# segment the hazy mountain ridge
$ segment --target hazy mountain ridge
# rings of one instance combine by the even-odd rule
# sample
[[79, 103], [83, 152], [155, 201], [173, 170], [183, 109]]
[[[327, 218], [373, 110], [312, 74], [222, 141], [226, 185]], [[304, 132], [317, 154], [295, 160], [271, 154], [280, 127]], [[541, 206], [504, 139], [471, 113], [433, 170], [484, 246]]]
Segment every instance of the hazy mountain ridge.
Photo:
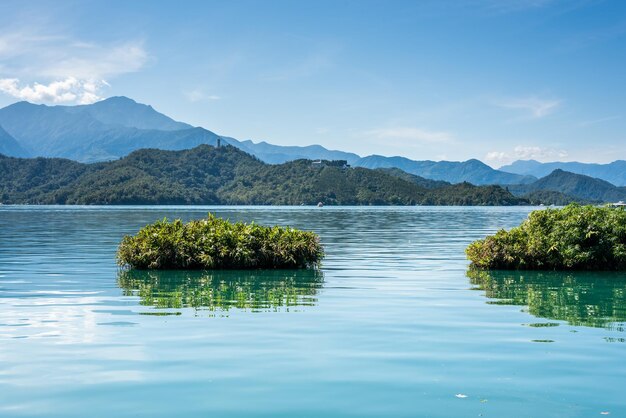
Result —
[[[181, 150], [193, 148], [201, 144], [216, 145], [218, 140], [238, 148], [269, 164], [280, 164], [298, 159], [323, 160], [345, 160], [353, 166], [374, 169], [397, 169], [423, 179], [453, 183], [468, 182], [477, 185], [502, 184], [506, 185], [531, 184], [538, 179], [532, 173], [542, 173], [550, 166], [534, 161], [519, 161], [510, 166], [502, 167], [510, 171], [496, 170], [474, 158], [463, 162], [445, 161], [417, 161], [402, 157], [386, 157], [378, 155], [363, 157], [353, 153], [326, 149], [320, 145], [300, 146], [282, 146], [248, 140], [242, 141], [174, 120], [149, 106], [125, 97], [113, 97], [90, 105], [68, 106], [50, 106], [19, 102], [0, 110], [0, 149], [0, 153], [16, 157], [38, 156], [67, 158], [84, 162], [110, 161], [121, 158], [138, 149], [147, 148], [156, 148], [164, 150]], [[626, 184], [626, 161], [617, 161], [608, 165], [573, 163], [550, 163], [575, 165], [580, 172], [584, 169], [604, 170], [601, 175]], [[428, 188], [428, 183], [420, 180], [414, 182]]]
[[534, 177], [502, 172], [494, 169], [476, 159], [471, 159], [464, 162], [442, 161], [438, 162], [426, 160], [424, 161], [417, 161], [402, 157], [386, 157], [377, 155], [373, 155], [359, 159], [354, 165], [362, 167], [374, 169], [379, 168], [398, 168], [410, 174], [413, 174], [425, 178], [453, 183], [457, 183], [468, 182], [476, 185], [499, 184], [529, 183], [537, 179]]
[[[76, 106], [54, 106], [36, 105], [26, 102], [20, 102], [0, 109], [0, 124], [25, 148], [31, 150], [31, 155], [35, 156], [68, 158], [78, 161], [87, 162], [111, 160], [122, 157], [139, 148], [154, 147], [166, 149], [182, 149], [191, 148], [202, 143], [215, 144], [219, 136], [202, 128], [196, 128], [175, 121], [155, 111], [150, 107], [138, 104], [127, 98], [112, 98], [92, 105]], [[127, 126], [131, 124], [146, 127], [152, 124], [166, 129], [149, 129]], [[177, 127], [184, 129], [171, 130]]]
[[314, 160], [318, 159], [327, 160], [346, 160], [348, 164], [352, 164], [356, 161], [361, 158], [358, 154], [334, 150], [329, 150], [319, 145], [299, 146], [282, 146], [270, 144], [264, 141], [256, 143], [250, 140], [240, 141], [230, 137], [221, 137], [228, 143], [249, 153], [254, 155], [266, 163], [277, 164], [299, 159], [305, 159]]
[[0, 154], [9, 155], [20, 157], [27, 157], [31, 154], [14, 138], [5, 130], [0, 125]]
[[87, 114], [104, 124], [121, 126], [140, 129], [173, 131], [193, 128], [193, 126], [186, 123], [176, 121], [169, 117], [156, 111], [149, 105], [142, 104], [124, 96], [116, 96], [89, 105], [69, 106], [64, 106], [67, 111], [82, 114]]
[[17, 152], [15, 146], [3, 148], [4, 154], [12, 156], [35, 156], [68, 158], [84, 162], [106, 161], [120, 158], [135, 150], [143, 148], [157, 148], [167, 150], [179, 150], [192, 148], [200, 144], [216, 145], [218, 137], [224, 143], [232, 145], [256, 156], [266, 162], [275, 164], [302, 158], [335, 160], [342, 159], [352, 162], [360, 158], [357, 154], [330, 150], [318, 145], [304, 146], [277, 146], [265, 142], [239, 141], [231, 137], [221, 136], [203, 128], [176, 121], [156, 111], [150, 106], [138, 103], [126, 97], [113, 97], [90, 105], [68, 106], [55, 106], [37, 105], [27, 102], [19, 102], [0, 109], [0, 125], [5, 125], [13, 138], [25, 148], [34, 151], [26, 154]]
[[572, 162], [550, 162], [544, 163], [534, 160], [518, 160], [509, 165], [502, 166], [499, 170], [512, 173], [524, 175], [532, 175], [536, 177], [543, 177], [558, 169], [577, 174], [580, 174], [601, 179], [609, 182], [617, 186], [626, 186], [626, 161], [622, 160], [617, 160], [607, 164]]
[[[553, 192], [579, 199], [584, 202], [609, 202], [626, 201], [626, 188], [618, 187], [606, 181], [599, 179], [579, 174], [568, 172], [560, 169], [556, 169], [551, 173], [533, 183], [524, 185], [510, 185], [506, 186], [510, 192], [519, 197], [529, 197], [529, 194], [540, 192]], [[546, 194], [543, 198], [547, 198]]]

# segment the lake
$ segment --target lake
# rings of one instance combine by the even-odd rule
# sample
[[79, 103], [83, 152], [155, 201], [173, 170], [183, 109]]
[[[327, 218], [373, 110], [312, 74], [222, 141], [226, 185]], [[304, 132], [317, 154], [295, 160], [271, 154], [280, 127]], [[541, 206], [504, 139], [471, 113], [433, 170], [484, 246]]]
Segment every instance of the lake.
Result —
[[[519, 224], [533, 208], [525, 207], [296, 208], [286, 207], [68, 207], [0, 206], [0, 417], [561, 417], [626, 416], [626, 332], [626, 273], [538, 273], [524, 272], [468, 273], [464, 250], [467, 244], [492, 232]], [[121, 238], [160, 218], [200, 219], [209, 211], [228, 219], [294, 226], [319, 233], [327, 254], [320, 271], [181, 272], [145, 272], [119, 271], [115, 263], [115, 249]]]

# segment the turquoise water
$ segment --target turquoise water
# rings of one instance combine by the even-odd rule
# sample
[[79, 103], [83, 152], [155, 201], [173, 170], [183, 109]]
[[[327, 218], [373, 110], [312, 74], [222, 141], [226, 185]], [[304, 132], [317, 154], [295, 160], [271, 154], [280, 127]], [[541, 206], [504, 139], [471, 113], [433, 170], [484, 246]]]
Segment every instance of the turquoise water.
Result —
[[[533, 208], [401, 208], [51, 207], [0, 207], [0, 417], [557, 417], [626, 416], [626, 332], [626, 275], [613, 273], [518, 273], [468, 274], [463, 249], [471, 241], [501, 228], [517, 225]], [[163, 217], [202, 218], [209, 210], [227, 218], [311, 229], [320, 234], [328, 254], [320, 271], [186, 272], [118, 272], [114, 259], [116, 246], [122, 236]]]

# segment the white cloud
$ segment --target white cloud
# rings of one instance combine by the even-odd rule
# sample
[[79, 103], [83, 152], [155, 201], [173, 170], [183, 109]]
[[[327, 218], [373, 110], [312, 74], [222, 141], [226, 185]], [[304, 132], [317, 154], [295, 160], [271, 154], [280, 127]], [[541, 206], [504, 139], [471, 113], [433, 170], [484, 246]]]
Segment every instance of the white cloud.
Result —
[[51, 35], [43, 35], [33, 32], [16, 31], [14, 32], [6, 32], [0, 34], [0, 57], [4, 59], [23, 55], [29, 51], [32, 51], [42, 45], [61, 41], [66, 38], [61, 36]]
[[554, 99], [543, 99], [532, 96], [530, 97], [520, 98], [503, 100], [495, 103], [498, 106], [504, 108], [521, 110], [526, 112], [530, 118], [539, 119], [547, 116], [552, 113], [561, 105], [562, 101]]
[[[139, 71], [147, 62], [149, 58], [142, 41], [126, 41], [104, 44], [92, 43], [57, 34], [42, 34], [37, 32], [16, 31], [0, 33], [0, 60], [2, 64], [0, 68], [5, 78], [0, 79], [0, 91], [19, 99], [37, 102], [64, 103], [92, 103], [100, 99], [101, 89], [109, 84], [103, 80], [109, 80], [123, 74]], [[21, 86], [20, 80], [26, 84]]]
[[493, 163], [507, 164], [516, 160], [525, 160], [532, 159], [545, 162], [552, 160], [562, 160], [568, 156], [568, 151], [551, 148], [546, 148], [535, 146], [516, 146], [512, 151], [508, 152], [496, 151], [488, 152], [485, 157], [486, 161]]
[[79, 80], [73, 77], [69, 77], [63, 80], [52, 82], [46, 85], [45, 84], [35, 83], [31, 85], [21, 85], [19, 79], [0, 79], [0, 91], [18, 99], [38, 103], [46, 102], [51, 103], [69, 103], [90, 104], [102, 99], [97, 93], [102, 86], [108, 84], [104, 81], [99, 82]]
[[193, 90], [185, 92], [184, 93], [185, 96], [189, 101], [194, 103], [204, 101], [214, 101], [222, 99], [220, 96], [212, 94], [208, 94], [200, 89], [195, 89], [197, 90]]
[[449, 142], [453, 140], [453, 135], [447, 132], [435, 131], [430, 131], [418, 128], [408, 127], [398, 127], [394, 128], [390, 128], [371, 130], [366, 132], [366, 135], [375, 137], [381, 139], [401, 139], [420, 142], [436, 143]]

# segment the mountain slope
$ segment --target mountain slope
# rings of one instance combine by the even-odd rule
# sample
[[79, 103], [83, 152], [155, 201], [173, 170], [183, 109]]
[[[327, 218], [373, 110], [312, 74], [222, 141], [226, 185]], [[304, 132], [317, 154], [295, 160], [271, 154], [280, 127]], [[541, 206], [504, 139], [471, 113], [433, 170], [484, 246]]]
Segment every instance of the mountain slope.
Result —
[[22, 157], [28, 157], [29, 155], [28, 151], [21, 146], [21, 144], [0, 126], [0, 154], [7, 155]]
[[116, 125], [141, 129], [146, 129], [170, 131], [188, 129], [193, 127], [191, 125], [173, 120], [167, 116], [156, 111], [151, 106], [139, 103], [129, 98], [122, 96], [108, 98], [90, 105], [72, 106], [67, 106], [66, 111], [82, 114], [87, 114], [104, 124], [109, 125]]
[[5, 203], [114, 204], [280, 204], [291, 205], [324, 203], [334, 205], [368, 205], [457, 204], [468, 205], [519, 204], [524, 202], [498, 186], [480, 187], [466, 184], [427, 189], [382, 171], [359, 168], [345, 168], [340, 164], [329, 162], [314, 164], [308, 160], [298, 160], [279, 165], [269, 165], [231, 146], [217, 148], [205, 145], [181, 151], [165, 151], [153, 149], [138, 150], [119, 160], [93, 164], [83, 164], [63, 159], [23, 159], [0, 156], [0, 199]]
[[[232, 145], [254, 155], [267, 163], [281, 163], [301, 158], [356, 161], [360, 157], [355, 154], [329, 150], [318, 145], [302, 147], [294, 146], [277, 146], [263, 142], [255, 143], [249, 140], [241, 142], [233, 138], [219, 136], [213, 132], [176, 121], [156, 111], [150, 106], [138, 103], [126, 97], [113, 97], [90, 105], [70, 106], [56, 106], [36, 105], [26, 102], [15, 103], [0, 110], [0, 123], [23, 148], [31, 150], [33, 155], [37, 156], [70, 158], [79, 161], [87, 162], [113, 160], [124, 156], [135, 150], [148, 147], [169, 150], [189, 149], [203, 143], [214, 145], [219, 137], [224, 143]], [[14, 150], [13, 146], [5, 151], [8, 155], [17, 156], [29, 155]]]
[[573, 173], [580, 174], [601, 179], [609, 182], [617, 186], [626, 186], [626, 161], [622, 160], [618, 160], [608, 164], [583, 163], [577, 162], [555, 162], [543, 163], [533, 160], [518, 160], [511, 164], [501, 167], [499, 170], [524, 175], [532, 175], [536, 177], [543, 177], [551, 173], [556, 169], [561, 169]]
[[241, 142], [229, 137], [222, 137], [228, 143], [256, 156], [263, 161], [272, 164], [278, 164], [298, 159], [320, 160], [346, 160], [348, 164], [352, 164], [361, 158], [359, 155], [352, 153], [327, 149], [319, 145], [301, 146], [277, 146], [263, 141], [258, 143], [247, 140]]
[[515, 196], [522, 196], [528, 193], [543, 191], [557, 192], [586, 201], [605, 202], [613, 202], [626, 200], [626, 188], [619, 188], [606, 181], [579, 174], [572, 173], [557, 169], [550, 174], [528, 185], [510, 185], [507, 187]]
[[521, 195], [520, 197], [528, 201], [532, 205], [549, 205], [564, 206], [571, 203], [586, 204], [594, 204], [601, 203], [600, 201], [581, 198], [565, 194], [560, 192], [547, 190], [537, 190]]
[[355, 166], [363, 167], [372, 169], [381, 168], [398, 168], [408, 173], [416, 175], [427, 179], [438, 180], [454, 183], [468, 182], [476, 185], [497, 184], [506, 184], [529, 183], [535, 180], [535, 178], [516, 174], [508, 173], [496, 170], [477, 160], [473, 159], [464, 162], [434, 161], [416, 161], [401, 157], [388, 157], [374, 155], [362, 158], [354, 163]]
[[416, 184], [421, 187], [428, 189], [434, 189], [449, 186], [451, 186], [451, 183], [439, 180], [434, 180], [428, 179], [412, 174], [410, 174], [398, 168], [381, 168], [375, 169]]
[[[219, 136], [202, 128], [195, 128], [172, 120], [144, 105], [140, 105], [128, 99], [113, 98], [89, 106], [54, 106], [36, 105], [26, 102], [22, 102], [0, 109], [0, 122], [24, 147], [32, 150], [36, 156], [61, 157], [86, 162], [112, 160], [124, 156], [137, 149], [149, 147], [173, 150], [191, 148], [203, 143], [214, 144]], [[140, 129], [133, 126], [122, 126], [135, 123], [140, 126], [167, 126], [171, 128], [181, 126], [185, 128], [176, 130]], [[105, 117], [106, 109], [116, 108]], [[143, 114], [151, 115], [142, 119], [139, 115]], [[121, 113], [126, 112], [128, 116], [125, 120]], [[115, 124], [104, 123], [116, 121]], [[138, 109], [132, 112], [129, 108]]]

